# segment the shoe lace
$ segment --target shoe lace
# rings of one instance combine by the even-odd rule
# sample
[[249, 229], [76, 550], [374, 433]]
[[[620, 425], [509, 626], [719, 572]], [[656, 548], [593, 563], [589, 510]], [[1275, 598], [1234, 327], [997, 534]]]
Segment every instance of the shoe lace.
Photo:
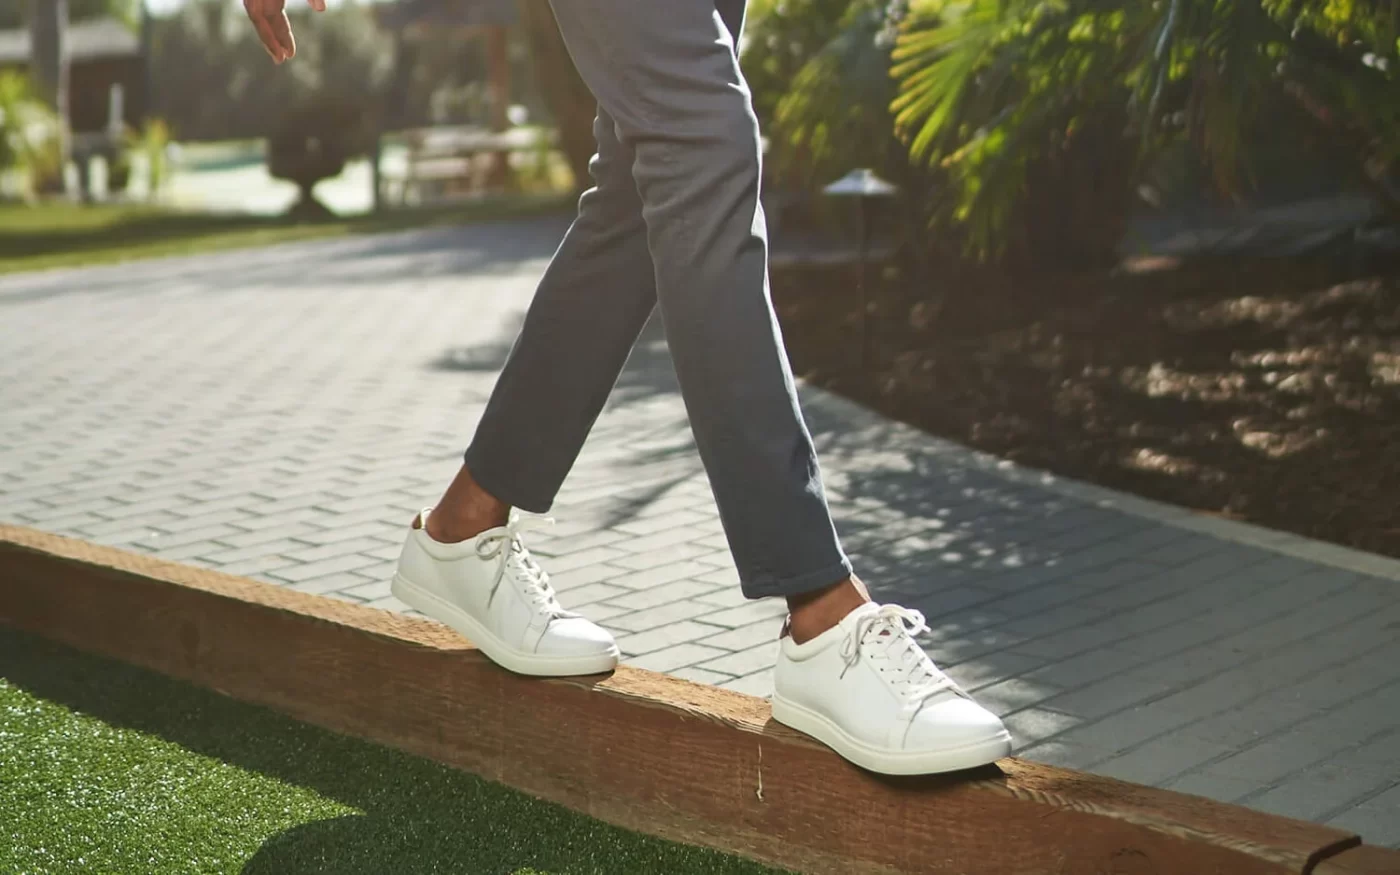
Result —
[[509, 578], [535, 611], [552, 619], [574, 616], [560, 605], [547, 573], [536, 562], [526, 547], [521, 536], [523, 532], [552, 525], [555, 521], [549, 517], [519, 515], [512, 518], [505, 526], [483, 532], [476, 541], [475, 550], [479, 558], [486, 560], [498, 559], [497, 569], [488, 599], [488, 605], [493, 601], [503, 581]]
[[965, 697], [965, 692], [935, 665], [915, 639], [917, 634], [930, 630], [922, 613], [895, 605], [883, 605], [878, 610], [862, 615], [842, 644], [841, 654], [847, 664], [841, 675], [864, 659], [868, 659], [910, 708], [917, 710], [934, 697], [948, 690]]

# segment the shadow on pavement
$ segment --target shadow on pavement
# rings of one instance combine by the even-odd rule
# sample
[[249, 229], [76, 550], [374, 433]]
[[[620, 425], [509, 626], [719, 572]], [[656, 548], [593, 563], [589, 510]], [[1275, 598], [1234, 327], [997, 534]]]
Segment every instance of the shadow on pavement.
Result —
[[215, 252], [187, 258], [153, 258], [121, 264], [69, 270], [63, 269], [0, 277], [0, 306], [71, 294], [98, 293], [107, 296], [175, 292], [199, 294], [273, 288], [293, 293], [301, 288], [354, 287], [392, 282], [397, 284], [471, 274], [515, 273], [523, 262], [548, 258], [567, 227], [567, 217], [492, 221], [457, 227], [429, 228], [398, 233], [366, 234], [250, 249]]

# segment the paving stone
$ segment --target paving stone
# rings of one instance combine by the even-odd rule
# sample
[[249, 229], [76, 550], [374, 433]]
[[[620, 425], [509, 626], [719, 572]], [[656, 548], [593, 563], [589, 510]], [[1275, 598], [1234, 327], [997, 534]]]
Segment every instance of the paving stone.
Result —
[[[358, 582], [354, 582], [354, 572], [348, 572], [314, 579], [295, 586], [304, 586], [308, 584], [321, 588], [320, 592], [340, 591], [369, 602], [391, 595], [391, 582], [387, 580], [370, 580], [360, 577]], [[306, 588], [302, 591], [312, 591]]]
[[[281, 247], [277, 275], [248, 274], [239, 256], [208, 256], [55, 275], [0, 277], [0, 350], [0, 476], [0, 516], [146, 552], [245, 574], [350, 601], [404, 609], [385, 594], [408, 519], [452, 478], [497, 377], [492, 351], [472, 370], [433, 367], [444, 352], [506, 349], [563, 225], [497, 223], [411, 237], [410, 252], [369, 239]], [[1224, 799], [1253, 794], [1265, 804], [1322, 818], [1347, 813], [1383, 835], [1390, 789], [1347, 800], [1353, 773], [1400, 781], [1399, 614], [1394, 563], [1273, 533], [1261, 545], [1253, 532], [987, 459], [802, 385], [838, 529], [875, 598], [924, 610], [930, 622], [929, 649], [952, 676], [1006, 710], [1019, 745], [1060, 761], [1148, 777], [1186, 768], [1162, 781]], [[661, 640], [656, 659], [736, 660], [724, 671], [692, 664], [675, 672], [761, 694], [771, 689], [771, 663], [741, 654], [773, 645], [784, 602], [744, 599], [703, 466], [695, 452], [659, 323], [651, 323], [555, 504], [561, 524], [528, 537], [565, 599], [618, 633]], [[1217, 748], [1279, 763], [1257, 778], [1232, 778], [1198, 757]], [[463, 253], [491, 252], [490, 269], [461, 268]], [[179, 288], [150, 308], [148, 291], [165, 279]], [[104, 288], [74, 308], [65, 288]], [[712, 628], [703, 639], [684, 640], [697, 624]]]
[[31, 523], [46, 530], [61, 533], [75, 532], [91, 525], [109, 523], [109, 518], [94, 513], [66, 511], [62, 512], [39, 515], [30, 515], [29, 519]]
[[615, 633], [620, 634], [631, 630], [624, 630], [608, 622], [613, 618], [635, 613], [626, 608], [605, 603], [592, 603], [587, 605], [577, 606], [572, 609], [601, 624]]
[[975, 691], [980, 688], [1016, 676], [1025, 677], [1027, 671], [1043, 664], [1043, 660], [1033, 657], [1009, 651], [999, 651], [949, 667], [944, 671], [966, 690]]
[[1153, 684], [1148, 672], [1137, 671], [1117, 674], [1081, 687], [1046, 701], [1045, 705], [1051, 709], [1091, 719], [1099, 718], [1144, 702], [1165, 691], [1166, 684]]
[[731, 676], [726, 674], [689, 666], [667, 672], [679, 678], [713, 686], [718, 686], [735, 679]]
[[731, 571], [733, 575], [732, 579], [735, 585], [738, 585], [737, 571], [734, 566], [734, 559], [729, 549], [717, 550], [711, 550], [700, 546], [697, 542], [693, 542], [685, 548], [703, 551], [691, 556], [695, 561], [714, 566], [721, 571]]
[[[168, 561], [179, 562], [194, 560], [212, 550], [219, 549], [221, 545], [212, 541], [203, 540], [189, 543], [152, 548], [153, 554]], [[133, 547], [139, 546], [147, 542], [132, 542]]]
[[1001, 716], [1038, 704], [1062, 692], [1063, 688], [1047, 684], [1029, 681], [1019, 678], [1010, 678], [980, 688], [976, 695], [977, 700], [986, 707]]
[[574, 552], [550, 559], [548, 563], [548, 571], [552, 576], [596, 564], [604, 563], [627, 554], [610, 547], [593, 547]]
[[399, 528], [380, 522], [363, 522], [356, 525], [345, 527], [337, 526], [296, 535], [296, 538], [317, 546], [351, 542], [377, 535], [382, 535], [397, 539], [402, 536]]
[[596, 547], [605, 547], [628, 540], [632, 537], [624, 533], [605, 529], [593, 529], [568, 537], [551, 537], [547, 539], [538, 539], [536, 532], [531, 532], [526, 540], [532, 552], [537, 553], [541, 556], [553, 557], [566, 555]]
[[1357, 833], [1367, 844], [1400, 849], [1400, 820], [1397, 816], [1397, 809], [1362, 804], [1348, 810], [1329, 820], [1327, 825]]
[[1066, 732], [1081, 724], [1082, 720], [1073, 716], [1034, 707], [1019, 711], [1004, 718], [1004, 722], [1017, 745], [1031, 745]]
[[290, 554], [308, 549], [307, 543], [289, 539], [279, 539], [246, 547], [223, 547], [202, 555], [201, 559], [215, 565], [220, 565], [277, 554]]
[[1235, 803], [1257, 790], [1258, 786], [1256, 782], [1216, 774], [1207, 769], [1188, 773], [1165, 784], [1167, 788], [1175, 791], [1204, 797], [1227, 803]]
[[701, 546], [713, 548], [709, 543], [710, 537], [697, 537], [698, 532], [688, 527], [680, 527], [641, 537], [632, 538], [618, 542], [618, 547], [632, 553], [645, 553], [685, 543], [695, 543]]
[[299, 562], [317, 562], [339, 556], [362, 552], [359, 548], [364, 545], [360, 539], [352, 538], [316, 546], [302, 545], [285, 549], [280, 551], [289, 558]]
[[[722, 650], [691, 643], [685, 643], [650, 652], [639, 657], [629, 659], [628, 663], [636, 667], [661, 672], [670, 672], [681, 668], [690, 667], [723, 654]], [[719, 673], [712, 673], [716, 677], [726, 677]]]
[[[625, 594], [610, 599], [610, 603], [638, 610], [660, 606], [683, 599], [688, 599], [712, 590], [714, 586], [691, 580], [677, 580], [669, 583], [638, 590], [627, 590]], [[615, 586], [619, 589], [627, 589], [621, 586]]]
[[204, 528], [210, 526], [227, 523], [236, 524], [255, 515], [248, 511], [238, 508], [229, 508], [206, 513], [197, 513], [167, 522], [159, 527], [166, 533], [175, 534]]
[[779, 648], [779, 642], [774, 640], [706, 662], [699, 663], [698, 667], [709, 670], [730, 673], [742, 676], [771, 669], [776, 659]]
[[251, 547], [259, 546], [287, 539], [295, 539], [300, 541], [306, 536], [322, 531], [318, 526], [303, 522], [285, 526], [277, 526], [275, 530], [263, 529], [242, 532], [219, 538], [219, 542], [230, 548]]
[[[1085, 720], [1066, 736], [1065, 740], [1103, 749], [1113, 753], [1125, 751], [1177, 729], [1188, 723], [1189, 719], [1150, 704], [1132, 708], [1095, 720]], [[1210, 742], [1206, 739], [1195, 738], [1187, 744], [1195, 746]]]
[[560, 592], [569, 592], [577, 588], [597, 583], [609, 583], [614, 579], [630, 572], [606, 563], [599, 563], [556, 573], [553, 569], [547, 569], [552, 585]]
[[1018, 747], [1015, 751], [1016, 756], [1036, 762], [1068, 769], [1083, 770], [1095, 763], [1106, 759], [1108, 755], [1100, 749], [1059, 741], [1048, 741], [1026, 747]]
[[[170, 523], [182, 520], [182, 518], [172, 513], [156, 512], [140, 515], [136, 518], [124, 516], [101, 523], [83, 526], [81, 530], [85, 537], [96, 538], [105, 538], [119, 533], [123, 534], [134, 531], [143, 531], [147, 536], [174, 531], [168, 527]], [[132, 540], [141, 540], [141, 538], [133, 538]]]
[[1326, 762], [1293, 775], [1271, 789], [1245, 799], [1243, 804], [1257, 810], [1302, 820], [1321, 821], [1333, 813], [1348, 810], [1364, 800], [1374, 802], [1370, 797], [1397, 783], [1393, 775], [1370, 769], [1347, 769]]
[[357, 554], [350, 554], [312, 563], [300, 563], [268, 573], [273, 577], [293, 583], [298, 583], [323, 575], [346, 571], [353, 571], [375, 563], [373, 559]]
[[692, 561], [677, 561], [669, 564], [615, 577], [610, 582], [630, 589], [643, 590], [660, 586], [684, 579], [689, 580], [709, 591], [719, 589], [717, 585], [700, 581], [700, 577], [708, 572], [711, 568]]
[[[643, 655], [658, 650], [706, 638], [719, 631], [719, 627], [689, 620], [684, 620], [660, 626], [640, 633], [622, 636], [618, 640], [618, 645], [622, 652], [631, 656]], [[711, 658], [732, 652], [733, 648], [721, 648], [713, 646], [701, 648], [713, 651]], [[667, 669], [653, 669], [660, 672]]]
[[[219, 566], [218, 570], [228, 574], [250, 577], [265, 577], [268, 572], [288, 568], [297, 564], [279, 555], [266, 555], [244, 559]], [[274, 579], [274, 582], [285, 583], [286, 581]]]
[[1095, 773], [1141, 784], [1160, 785], [1170, 779], [1231, 753], [1232, 748], [1203, 741], [1191, 741], [1170, 735], [1155, 738], [1129, 752], [1092, 765]]
[[[656, 607], [637, 610], [606, 602], [598, 604], [620, 612], [610, 617], [609, 627], [632, 632], [639, 632], [686, 620], [700, 620], [708, 624], [722, 626], [729, 625], [716, 620], [713, 606], [690, 599], [684, 599]], [[589, 606], [590, 616], [594, 615], [595, 606]]]
[[1119, 648], [1110, 646], [1099, 648], [1064, 660], [1052, 661], [1015, 651], [1015, 655], [1031, 664], [1023, 676], [1026, 680], [1049, 682], [1072, 688], [1088, 685], [1128, 669], [1134, 668], [1143, 663], [1142, 658]]
[[611, 528], [629, 535], [645, 536], [657, 533], [692, 526], [708, 519], [713, 515], [692, 510], [676, 510], [669, 513], [660, 513], [652, 512], [629, 522], [618, 525]]
[[[630, 590], [599, 582], [571, 588], [567, 590], [561, 590], [561, 600], [567, 601], [567, 606], [572, 609], [611, 599], [617, 596], [630, 594]], [[625, 604], [620, 607], [630, 607]]]
[[[735, 586], [724, 586], [724, 587], [696, 597], [697, 600], [720, 607], [739, 607], [749, 604], [753, 601], [743, 594], [742, 590]], [[710, 582], [716, 582], [703, 575], [695, 579]]]
[[706, 555], [712, 552], [705, 548], [689, 543], [683, 543], [665, 549], [639, 554], [622, 556], [612, 560], [612, 564], [633, 571], [643, 571], [685, 560], [698, 560], [699, 556]]
[[401, 613], [408, 611], [408, 606], [392, 596], [388, 596], [366, 603], [366, 606], [379, 609]]
[[723, 688], [761, 698], [768, 698], [772, 696], [773, 690], [773, 683], [771, 671], [765, 671], [738, 678], [720, 684]]
[[731, 558], [726, 551], [724, 555], [728, 558], [728, 564], [724, 567], [699, 574], [696, 579], [726, 587], [739, 593], [739, 598], [745, 598], [742, 593], [740, 578]]
[[706, 614], [704, 622], [735, 628], [764, 620], [769, 618], [786, 616], [787, 610], [785, 602], [780, 599], [759, 599], [755, 600], [747, 600], [740, 606]]
[[742, 650], [778, 639], [783, 623], [780, 618], [769, 618], [750, 624], [729, 630], [715, 629], [717, 633], [698, 642], [706, 645], [731, 651]]

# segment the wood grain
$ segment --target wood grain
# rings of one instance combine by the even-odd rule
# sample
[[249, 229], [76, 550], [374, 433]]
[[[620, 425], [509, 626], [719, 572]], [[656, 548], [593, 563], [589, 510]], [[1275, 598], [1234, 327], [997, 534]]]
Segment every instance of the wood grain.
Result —
[[815, 873], [959, 873], [963, 875], [1266, 875], [1309, 872], [1318, 861], [1360, 844], [1354, 834], [1196, 798], [1013, 759], [974, 773], [928, 778], [886, 779], [855, 769], [808, 738], [772, 722], [764, 700], [626, 667], [607, 677], [532, 680], [501, 671], [442, 625], [16, 527], [0, 526], [0, 620], [76, 647], [155, 669], [326, 727], [439, 760], [619, 825]]

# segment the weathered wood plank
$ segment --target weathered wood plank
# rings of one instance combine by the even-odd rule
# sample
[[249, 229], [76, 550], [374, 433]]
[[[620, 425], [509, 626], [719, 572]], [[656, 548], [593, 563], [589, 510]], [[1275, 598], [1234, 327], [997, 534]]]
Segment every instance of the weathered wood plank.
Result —
[[1346, 850], [1321, 862], [1313, 871], [1314, 875], [1400, 875], [1400, 850], [1394, 850], [1372, 846], [1362, 846]]
[[0, 620], [72, 645], [177, 676], [317, 724], [440, 760], [623, 826], [813, 872], [940, 872], [988, 875], [1187, 873], [1194, 875], [1276, 875], [1308, 872], [1319, 860], [1359, 843], [1350, 833], [1196, 798], [1011, 759], [973, 774], [896, 780], [860, 772], [806, 737], [771, 722], [765, 701], [627, 667], [608, 677], [531, 680], [501, 671], [441, 625], [20, 528], [0, 526]]

